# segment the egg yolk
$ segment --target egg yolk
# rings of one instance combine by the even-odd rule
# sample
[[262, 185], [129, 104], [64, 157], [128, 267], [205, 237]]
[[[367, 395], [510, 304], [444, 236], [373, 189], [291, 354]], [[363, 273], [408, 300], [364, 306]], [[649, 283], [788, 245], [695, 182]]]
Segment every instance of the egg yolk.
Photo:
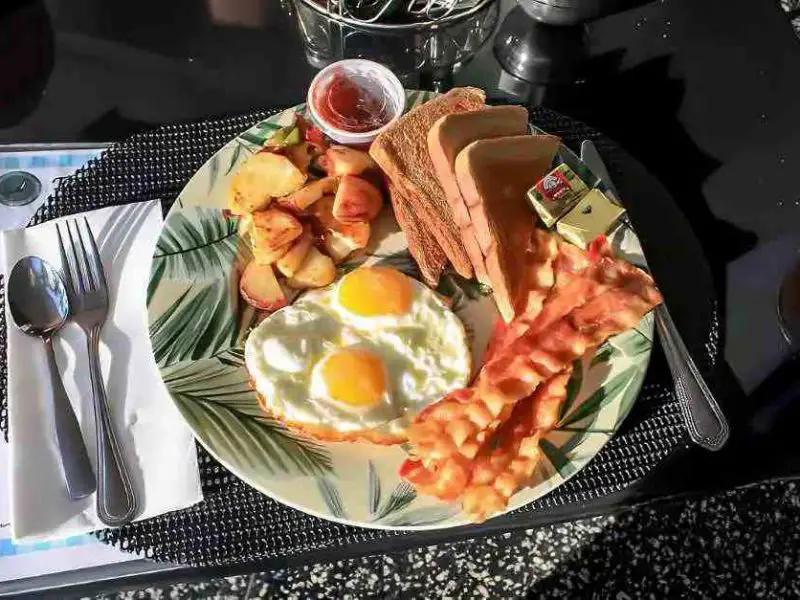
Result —
[[361, 267], [344, 277], [339, 288], [339, 301], [342, 306], [354, 314], [367, 317], [388, 315], [397, 316], [409, 313], [412, 301], [413, 285], [407, 276], [397, 270], [385, 267]]
[[386, 387], [386, 372], [381, 358], [369, 350], [357, 348], [346, 348], [335, 351], [326, 358], [321, 368], [321, 374], [329, 395], [335, 400], [355, 406], [370, 406], [378, 403]]

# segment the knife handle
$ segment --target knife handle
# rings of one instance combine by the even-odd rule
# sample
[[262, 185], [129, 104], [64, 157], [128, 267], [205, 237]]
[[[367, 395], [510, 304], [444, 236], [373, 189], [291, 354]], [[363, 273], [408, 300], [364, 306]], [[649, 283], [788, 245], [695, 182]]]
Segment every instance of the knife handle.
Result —
[[656, 325], [660, 333], [667, 361], [674, 380], [676, 394], [691, 439], [700, 446], [710, 450], [719, 450], [726, 442], [730, 434], [729, 426], [717, 402], [690, 355], [665, 305], [663, 304], [656, 308], [655, 315]]

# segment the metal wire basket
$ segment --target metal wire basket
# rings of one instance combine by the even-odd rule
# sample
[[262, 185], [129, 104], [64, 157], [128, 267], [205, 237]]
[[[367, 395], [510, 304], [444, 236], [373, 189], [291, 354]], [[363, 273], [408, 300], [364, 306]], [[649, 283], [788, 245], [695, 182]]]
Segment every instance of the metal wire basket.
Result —
[[479, 13], [498, 0], [295, 0], [320, 14], [348, 26], [387, 32], [401, 32], [416, 31], [448, 26], [461, 21]]
[[494, 0], [476, 0], [469, 10], [451, 13], [434, 20], [428, 19], [416, 22], [392, 23], [377, 22], [361, 23], [348, 16], [329, 12], [329, 5], [338, 0], [292, 0], [291, 10], [294, 14], [305, 45], [308, 62], [318, 68], [345, 58], [366, 58], [386, 64], [408, 85], [422, 85], [438, 89], [462, 65], [472, 58], [493, 35], [499, 21], [499, 3]]

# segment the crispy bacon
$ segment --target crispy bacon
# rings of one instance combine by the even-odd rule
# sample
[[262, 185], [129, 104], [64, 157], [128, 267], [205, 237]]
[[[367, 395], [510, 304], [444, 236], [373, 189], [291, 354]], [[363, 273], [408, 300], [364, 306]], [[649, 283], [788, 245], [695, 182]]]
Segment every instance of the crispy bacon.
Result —
[[578, 307], [611, 288], [619, 285], [627, 278], [635, 278], [644, 273], [627, 262], [613, 257], [606, 237], [596, 239], [595, 260], [590, 259], [588, 253], [573, 245], [563, 241], [559, 241], [559, 253], [554, 263], [555, 284], [550, 290], [542, 309], [534, 314], [526, 314], [515, 320], [504, 338], [506, 345], [525, 333], [534, 334], [542, 331]]
[[539, 440], [540, 434], [555, 425], [560, 407], [566, 397], [568, 381], [573, 370], [571, 366], [541, 385], [532, 397], [516, 405], [509, 418], [496, 433], [491, 445], [485, 446], [475, 459], [469, 481], [462, 494], [462, 509], [473, 521], [481, 522], [494, 513], [505, 509], [511, 496], [530, 482], [540, 457]]
[[541, 330], [534, 329], [523, 334], [503, 348], [482, 370], [477, 381], [478, 396], [490, 407], [516, 401], [532, 393], [540, 382], [561, 370], [588, 350], [601, 344], [609, 337], [633, 327], [646, 314], [663, 300], [647, 274], [629, 265], [630, 269], [617, 282], [617, 286], [606, 290]]
[[[559, 382], [558, 374], [565, 372], [574, 361], [610, 337], [635, 325], [644, 315], [661, 302], [661, 297], [649, 275], [625, 262], [611, 257], [601, 247], [594, 262], [582, 251], [566, 245], [554, 262], [555, 284], [541, 312], [532, 320], [523, 315], [511, 323], [508, 330], [502, 332], [502, 343], [497, 342], [472, 387], [452, 393], [420, 413], [408, 431], [409, 440], [416, 450], [416, 458], [408, 461], [403, 470], [406, 479], [422, 493], [451, 500], [460, 496], [468, 485], [477, 460], [496, 439], [496, 431], [513, 416], [516, 404], [535, 393], [544, 381]], [[499, 503], [496, 497], [475, 510], [477, 515], [488, 513]], [[549, 384], [544, 386], [543, 396], [552, 396]]]

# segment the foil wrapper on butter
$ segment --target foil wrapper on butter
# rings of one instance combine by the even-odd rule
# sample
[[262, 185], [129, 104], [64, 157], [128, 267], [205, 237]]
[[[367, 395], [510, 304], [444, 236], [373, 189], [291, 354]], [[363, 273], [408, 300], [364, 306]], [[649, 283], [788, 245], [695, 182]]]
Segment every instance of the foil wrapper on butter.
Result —
[[592, 189], [577, 202], [558, 222], [556, 226], [557, 232], [568, 241], [582, 248], [586, 249], [589, 243], [599, 236], [608, 232], [617, 224], [625, 212], [623, 208], [611, 200], [600, 191], [596, 189]]
[[550, 227], [573, 207], [588, 191], [587, 186], [573, 170], [565, 164], [561, 164], [545, 176], [532, 188], [527, 193], [530, 202], [545, 225]]

